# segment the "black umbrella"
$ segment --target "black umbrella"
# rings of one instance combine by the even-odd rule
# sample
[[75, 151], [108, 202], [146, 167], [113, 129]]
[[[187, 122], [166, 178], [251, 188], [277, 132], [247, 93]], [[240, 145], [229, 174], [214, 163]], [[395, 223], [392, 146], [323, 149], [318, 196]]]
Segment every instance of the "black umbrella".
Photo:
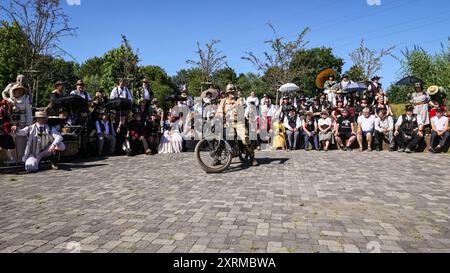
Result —
[[395, 84], [395, 85], [400, 86], [402, 85], [407, 86], [411, 86], [416, 84], [417, 83], [422, 83], [423, 85], [423, 80], [420, 79], [416, 77], [412, 76], [409, 76], [404, 78]]
[[88, 109], [88, 101], [85, 99], [79, 96], [75, 95], [71, 96], [68, 96], [57, 99], [53, 102], [53, 104], [52, 108], [54, 109], [65, 108], [75, 112], [79, 110], [83, 110]]
[[108, 110], [125, 111], [131, 111], [132, 109], [132, 103], [130, 100], [122, 98], [119, 98], [111, 100], [108, 103], [104, 104], [104, 108]]

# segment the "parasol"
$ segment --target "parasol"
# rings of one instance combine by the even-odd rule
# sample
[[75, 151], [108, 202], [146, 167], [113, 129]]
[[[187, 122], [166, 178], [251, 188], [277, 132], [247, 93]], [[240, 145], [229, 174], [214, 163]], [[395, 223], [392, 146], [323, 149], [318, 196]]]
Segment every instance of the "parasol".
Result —
[[52, 109], [56, 109], [63, 108], [69, 109], [74, 112], [75, 112], [81, 109], [87, 109], [88, 107], [88, 101], [80, 96], [74, 95], [70, 95], [72, 96], [68, 96], [57, 99], [53, 102]]
[[367, 85], [363, 83], [360, 83], [352, 82], [347, 88], [343, 90], [343, 93], [347, 94], [357, 92], [363, 92], [367, 90]]
[[279, 90], [278, 91], [282, 93], [288, 93], [295, 92], [301, 89], [296, 85], [292, 83], [288, 83], [283, 85], [279, 88]]
[[324, 89], [324, 85], [325, 83], [328, 79], [330, 75], [335, 75], [336, 77], [336, 72], [332, 69], [326, 69], [319, 74], [316, 79], [316, 84], [317, 88], [322, 89]]
[[404, 78], [395, 84], [395, 85], [399, 86], [400, 85], [410, 86], [414, 85], [419, 82], [423, 84], [423, 80], [420, 79], [414, 76], [409, 76]]

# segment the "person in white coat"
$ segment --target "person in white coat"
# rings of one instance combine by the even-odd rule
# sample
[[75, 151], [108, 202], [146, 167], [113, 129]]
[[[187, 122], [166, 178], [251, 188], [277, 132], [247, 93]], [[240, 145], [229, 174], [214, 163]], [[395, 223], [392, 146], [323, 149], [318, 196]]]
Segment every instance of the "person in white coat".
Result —
[[[21, 129], [22, 129], [32, 124], [33, 119], [32, 114], [32, 105], [31, 105], [27, 88], [19, 83], [12, 86], [10, 90], [10, 95], [8, 101], [12, 106], [12, 112], [11, 117], [12, 125]], [[15, 140], [16, 144], [16, 151], [14, 161], [18, 163], [22, 162], [22, 158], [24, 154], [26, 143], [26, 137], [20, 136], [16, 136]]]
[[[15, 125], [11, 130], [19, 136], [27, 137], [27, 143], [23, 159], [25, 163], [25, 170], [29, 173], [37, 172], [39, 169], [39, 164], [43, 159], [48, 158], [56, 154], [56, 152], [61, 152], [65, 150], [65, 146], [63, 142], [63, 138], [55, 127], [52, 127], [47, 124], [48, 118], [46, 112], [36, 112], [36, 123], [33, 124], [22, 129], [18, 129]], [[52, 169], [58, 169], [56, 163], [52, 161]]]

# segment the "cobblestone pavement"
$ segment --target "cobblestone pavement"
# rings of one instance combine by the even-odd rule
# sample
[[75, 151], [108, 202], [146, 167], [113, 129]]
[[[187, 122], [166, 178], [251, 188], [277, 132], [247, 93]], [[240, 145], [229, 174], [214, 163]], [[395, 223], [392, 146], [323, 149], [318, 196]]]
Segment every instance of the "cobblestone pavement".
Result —
[[177, 155], [140, 156], [134, 158], [116, 157], [100, 161], [62, 165], [59, 171], [48, 170], [32, 175], [0, 173], [0, 252], [70, 252], [80, 250], [84, 252], [196, 252], [248, 252], [253, 253], [294, 252], [450, 252], [450, 157], [446, 155], [342, 152], [261, 152], [257, 155], [262, 165], [255, 168], [243, 168], [237, 163], [227, 174], [207, 175], [197, 167], [192, 153]]

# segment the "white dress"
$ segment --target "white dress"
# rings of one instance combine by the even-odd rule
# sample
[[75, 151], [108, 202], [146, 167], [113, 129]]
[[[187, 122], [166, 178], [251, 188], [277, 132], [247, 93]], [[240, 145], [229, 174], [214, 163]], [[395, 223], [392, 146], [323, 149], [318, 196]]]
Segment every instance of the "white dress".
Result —
[[[10, 98], [7, 100], [15, 106], [13, 111], [20, 115], [20, 119], [12, 122], [19, 129], [23, 129], [32, 124], [33, 117], [32, 116], [32, 106], [29, 97], [26, 95], [19, 98], [14, 98], [12, 92], [10, 92]], [[17, 135], [16, 138], [17, 154], [17, 158], [14, 159], [18, 162], [22, 162], [23, 155], [24, 155], [27, 142], [27, 136], [21, 136]], [[15, 152], [14, 155], [15, 157]]]
[[158, 153], [163, 154], [181, 153], [183, 140], [180, 130], [179, 121], [178, 121], [174, 123], [170, 123], [170, 125], [168, 129], [166, 129], [161, 137], [160, 144], [158, 151]]

